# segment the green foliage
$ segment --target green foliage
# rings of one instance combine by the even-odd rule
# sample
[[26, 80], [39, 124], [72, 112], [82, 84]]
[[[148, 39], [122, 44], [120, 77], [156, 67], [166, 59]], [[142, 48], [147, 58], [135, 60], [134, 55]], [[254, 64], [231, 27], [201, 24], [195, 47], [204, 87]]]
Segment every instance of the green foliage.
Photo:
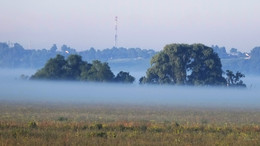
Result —
[[[31, 104], [26, 104], [0, 103], [0, 141], [2, 145], [203, 145], [249, 145], [259, 145], [260, 141], [260, 109], [251, 109], [207, 108], [173, 107], [143, 106], [129, 106], [121, 105], [114, 106], [108, 105], [98, 106], [94, 105], [90, 106], [74, 104], [61, 105], [55, 106], [51, 105]], [[68, 115], [71, 119], [66, 122], [57, 122], [57, 118], [62, 115]], [[33, 128], [28, 125], [29, 121], [37, 121], [37, 128]], [[97, 122], [99, 116], [105, 117]], [[85, 117], [79, 120], [78, 117]], [[102, 125], [102, 128], [94, 128], [101, 127], [97, 125]]]
[[66, 61], [66, 64], [64, 68], [65, 68], [66, 75], [65, 75], [67, 79], [73, 80], [76, 79], [76, 80], [80, 79], [81, 71], [85, 66], [88, 63], [83, 61], [82, 62], [82, 57], [78, 55], [72, 55], [68, 56], [68, 57]]
[[226, 81], [222, 76], [222, 72], [220, 59], [216, 53], [214, 53], [213, 49], [209, 47], [199, 44], [188, 45], [186, 44], [171, 44], [165, 46], [164, 50], [154, 56], [151, 60], [151, 68], [148, 69], [146, 73], [146, 77], [142, 77], [139, 81], [140, 83], [161, 84], [166, 84], [187, 85], [225, 85]]
[[103, 128], [103, 125], [101, 123], [97, 123], [93, 125], [93, 128], [99, 130]]
[[37, 128], [37, 123], [35, 121], [31, 121], [29, 122], [28, 123], [28, 127], [31, 128]]
[[135, 79], [134, 77], [129, 74], [129, 72], [126, 72], [120, 71], [115, 78], [115, 82], [128, 83], [133, 83]]
[[[112, 82], [114, 78], [114, 75], [110, 69], [110, 66], [109, 68], [108, 63], [101, 63], [100, 61], [96, 60], [92, 62], [92, 65], [89, 71], [85, 73], [88, 75], [86, 76], [87, 75], [83, 75], [88, 78], [86, 79], [90, 81], [105, 82]], [[85, 78], [82, 79], [85, 80]]]
[[58, 121], [62, 122], [63, 121], [68, 121], [68, 118], [66, 117], [60, 117], [59, 116]]
[[232, 87], [246, 87], [246, 86], [241, 79], [241, 78], [245, 77], [245, 75], [239, 72], [235, 72], [237, 73], [235, 74], [231, 71], [230, 70], [226, 70], [226, 74], [227, 78], [226, 77], [227, 82], [227, 86]]
[[87, 137], [94, 137], [107, 138], [107, 136], [108, 136], [106, 132], [89, 132], [91, 133], [87, 133]]
[[133, 83], [134, 79], [129, 73], [121, 71], [117, 76], [115, 79], [115, 77], [108, 64], [109, 63], [103, 63], [97, 60], [93, 61], [91, 65], [87, 62], [82, 60], [82, 57], [78, 55], [71, 55], [65, 60], [64, 56], [60, 55], [58, 55], [54, 58], [50, 58], [52, 59], [48, 60], [44, 67], [38, 71], [33, 75], [32, 75], [31, 79], [35, 79], [56, 80], [75, 80], [99, 82], [114, 82]]
[[66, 59], [65, 61], [64, 56], [58, 55], [54, 58], [50, 58], [52, 59], [48, 60], [44, 67], [35, 73], [31, 78], [32, 79], [42, 79], [59, 80], [64, 79], [66, 74], [65, 75], [66, 71], [65, 69], [66, 63]]

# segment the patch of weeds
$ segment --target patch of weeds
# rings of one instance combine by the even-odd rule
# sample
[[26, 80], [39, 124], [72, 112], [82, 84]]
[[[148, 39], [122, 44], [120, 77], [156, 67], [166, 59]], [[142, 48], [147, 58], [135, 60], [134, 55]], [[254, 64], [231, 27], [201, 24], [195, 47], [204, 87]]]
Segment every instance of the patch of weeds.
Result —
[[[92, 125], [91, 124], [90, 129], [91, 129], [94, 130], [92, 129], [100, 130], [104, 127], [103, 126], [101, 123], [96, 123]], [[86, 128], [87, 128], [87, 127], [86, 126]]]
[[28, 129], [16, 129], [12, 130], [11, 134], [13, 138], [17, 138], [17, 136], [28, 136], [30, 132], [29, 131]]
[[37, 128], [37, 123], [35, 121], [31, 121], [29, 122], [28, 123], [28, 127], [31, 128]]
[[74, 131], [78, 131], [79, 130], [79, 126], [78, 125], [74, 125], [73, 128]]
[[82, 128], [82, 130], [84, 130], [88, 129], [88, 126], [86, 125], [85, 124]]
[[147, 130], [147, 126], [145, 125], [141, 125], [140, 128], [141, 131], [145, 132]]
[[68, 121], [68, 118], [66, 117], [59, 117], [57, 120], [61, 122], [64, 121]]
[[163, 132], [163, 129], [161, 127], [155, 126], [153, 126], [148, 129], [152, 132], [155, 132], [160, 133], [158, 132]]
[[123, 125], [121, 124], [118, 126], [120, 132], [121, 131], [125, 131], [126, 129], [127, 128]]
[[177, 122], [175, 122], [175, 126], [178, 127], [181, 125]]
[[107, 138], [108, 134], [105, 132], [91, 132], [86, 134], [88, 135], [86, 136], [91, 137], [96, 137]]
[[116, 138], [117, 136], [115, 132], [108, 132], [107, 134], [109, 137]]
[[203, 124], [208, 124], [208, 120], [206, 119], [202, 119], [201, 122]]
[[99, 123], [98, 123], [94, 125], [94, 128], [99, 130], [103, 128], [103, 125]]

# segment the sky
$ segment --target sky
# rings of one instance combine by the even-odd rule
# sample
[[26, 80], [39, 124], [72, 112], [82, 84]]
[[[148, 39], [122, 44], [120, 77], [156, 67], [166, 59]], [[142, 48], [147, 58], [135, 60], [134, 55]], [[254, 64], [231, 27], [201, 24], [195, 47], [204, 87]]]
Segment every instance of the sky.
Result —
[[9, 41], [19, 43], [27, 49], [40, 49], [45, 48], [49, 49], [54, 44], [60, 46], [65, 44], [78, 50], [86, 50], [92, 47], [99, 50], [114, 47], [115, 25], [115, 16], [118, 16], [118, 47], [124, 47], [128, 48], [137, 47], [144, 49], [149, 49], [162, 50], [166, 44], [175, 43], [202, 43], [209, 46], [213, 45], [224, 46], [228, 49], [235, 48], [244, 52], [249, 51], [256, 46], [260, 46], [260, 0], [0, 0], [1, 9], [0, 16], [0, 42], [5, 42]]

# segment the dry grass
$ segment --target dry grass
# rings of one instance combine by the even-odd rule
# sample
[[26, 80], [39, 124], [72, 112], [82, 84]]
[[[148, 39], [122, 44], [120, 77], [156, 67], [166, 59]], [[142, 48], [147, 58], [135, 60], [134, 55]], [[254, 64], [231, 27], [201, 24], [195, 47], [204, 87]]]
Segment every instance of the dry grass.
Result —
[[0, 144], [3, 145], [260, 145], [260, 110], [228, 109], [216, 109], [173, 107], [149, 106], [104, 105], [84, 105], [68, 104], [64, 105], [58, 104], [49, 104], [43, 103], [37, 104], [33, 103], [21, 104], [2, 103], [0, 105]]

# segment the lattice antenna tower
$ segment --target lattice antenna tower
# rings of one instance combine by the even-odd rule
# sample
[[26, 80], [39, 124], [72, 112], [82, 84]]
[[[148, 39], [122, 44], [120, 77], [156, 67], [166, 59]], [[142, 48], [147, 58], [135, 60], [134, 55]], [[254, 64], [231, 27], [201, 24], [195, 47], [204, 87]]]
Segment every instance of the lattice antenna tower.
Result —
[[118, 42], [118, 36], [117, 32], [118, 28], [118, 18], [116, 15], [115, 20], [115, 41], [114, 39], [115, 43], [114, 41], [114, 47], [117, 48]]

